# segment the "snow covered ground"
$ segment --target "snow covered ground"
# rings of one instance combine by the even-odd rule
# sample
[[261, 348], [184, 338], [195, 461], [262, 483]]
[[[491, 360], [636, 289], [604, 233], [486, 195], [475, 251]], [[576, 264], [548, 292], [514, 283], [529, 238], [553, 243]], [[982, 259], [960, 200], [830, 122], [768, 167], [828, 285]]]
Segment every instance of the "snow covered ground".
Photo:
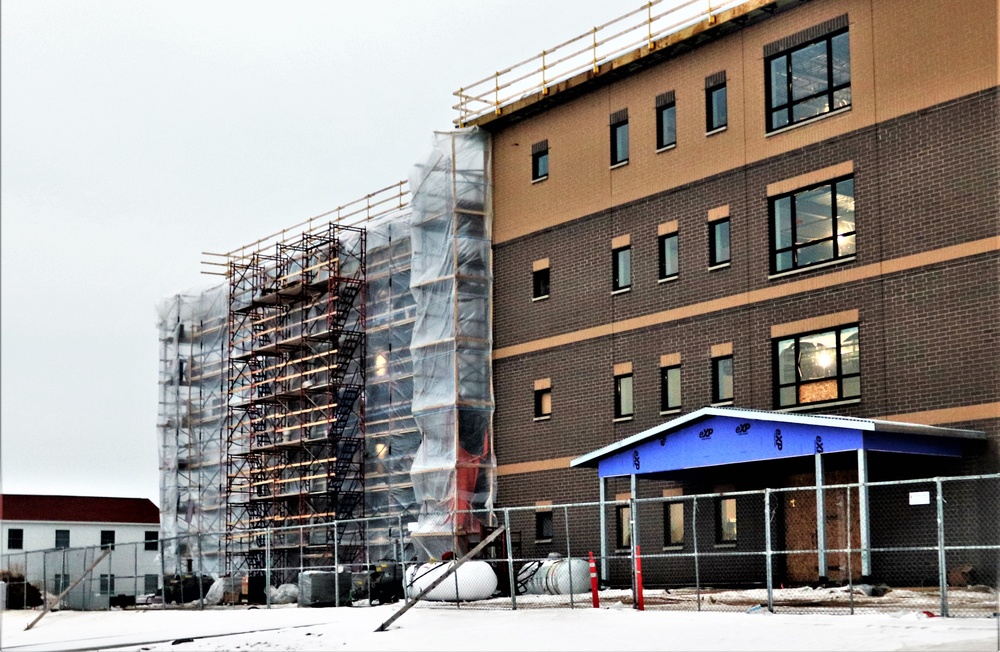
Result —
[[1, 614], [0, 647], [6, 652], [24, 652], [111, 649], [143, 651], [234, 650], [246, 651], [305, 650], [828, 650], [999, 650], [998, 618], [928, 618], [918, 611], [850, 616], [660, 611], [638, 612], [622, 604], [601, 610], [552, 608], [494, 611], [416, 607], [405, 614], [385, 632], [373, 631], [400, 608], [398, 604], [373, 607], [309, 609], [290, 606], [268, 609], [239, 607], [192, 610], [137, 610], [102, 612], [56, 612], [46, 615], [31, 631], [22, 631], [38, 612], [10, 611]]

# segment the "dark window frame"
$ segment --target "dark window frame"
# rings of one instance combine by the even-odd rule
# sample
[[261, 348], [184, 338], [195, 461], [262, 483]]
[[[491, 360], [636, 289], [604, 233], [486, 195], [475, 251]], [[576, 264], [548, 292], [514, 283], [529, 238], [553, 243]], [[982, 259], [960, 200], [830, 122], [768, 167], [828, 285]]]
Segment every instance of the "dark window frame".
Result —
[[[55, 529], [55, 543], [54, 547], [57, 549], [68, 549], [71, 545], [71, 539], [70, 530], [66, 529]], [[60, 543], [60, 538], [64, 539], [64, 543]]]
[[[861, 388], [860, 339], [861, 330], [858, 323], [850, 323], [772, 339], [773, 409], [806, 408], [820, 407], [838, 402], [860, 400], [862, 396]], [[803, 380], [801, 369], [801, 339], [828, 333], [833, 333], [836, 342], [834, 375]], [[801, 401], [801, 388], [805, 385], [831, 382], [836, 381], [837, 393], [836, 397], [825, 400], [809, 401]], [[780, 345], [792, 340], [795, 380], [789, 383], [781, 383], [781, 372]], [[857, 349], [856, 372], [845, 372], [843, 343], [846, 331], [853, 331]], [[795, 403], [782, 403], [782, 389], [795, 389]], [[857, 378], [857, 394], [845, 394], [845, 382]]]
[[539, 510], [535, 512], [535, 538], [536, 542], [547, 541], [552, 541], [554, 530], [553, 510]]
[[[675, 232], [664, 234], [658, 236], [658, 280], [662, 281], [679, 277], [679, 235], [676, 230]], [[675, 270], [672, 274], [667, 272], [667, 260], [666, 243], [670, 240], [674, 240], [674, 264]]]
[[[709, 267], [715, 267], [731, 263], [732, 257], [731, 219], [728, 217], [709, 222]], [[725, 233], [725, 248], [728, 255], [723, 258], [720, 251], [719, 252], [721, 236], [719, 231], [721, 226], [726, 226]]]
[[[738, 505], [735, 497], [727, 497], [721, 496], [716, 498], [715, 503], [715, 510], [716, 514], [715, 523], [716, 545], [734, 544], [738, 544]], [[730, 538], [723, 523], [724, 512], [723, 505], [730, 503], [733, 505], [733, 510], [734, 516], [733, 520], [735, 533]]]
[[[552, 415], [552, 406], [551, 402], [552, 396], [552, 390], [549, 386], [548, 388], [534, 389], [534, 420], [550, 419]], [[548, 412], [545, 411], [545, 396], [549, 397]]]
[[147, 531], [144, 532], [144, 551], [159, 551], [159, 531]]
[[[618, 292], [628, 290], [632, 288], [631, 257], [631, 244], [625, 246], [616, 248], [612, 250], [612, 292]], [[627, 253], [627, 263], [623, 266], [620, 261], [620, 254]], [[622, 283], [622, 268], [627, 269], [627, 283]]]
[[532, 275], [532, 300], [538, 300], [550, 297], [550, 268], [547, 267], [539, 270], [533, 270]]
[[7, 531], [7, 546], [8, 550], [24, 550], [24, 532], [23, 528], [9, 528]]
[[156, 574], [145, 573], [143, 577], [144, 587], [143, 593], [148, 594], [155, 593], [159, 588], [159, 576]]
[[[614, 419], [626, 419], [634, 417], [635, 407], [634, 384], [634, 377], [632, 372], [614, 375]], [[624, 410], [623, 397], [623, 383], [626, 379], [630, 386], [629, 393], [630, 411], [626, 413]]]
[[[706, 133], [709, 134], [719, 131], [728, 127], [728, 101], [727, 82], [723, 81], [706, 88], [705, 92], [706, 104]], [[721, 91], [723, 94], [723, 100], [724, 114], [721, 122], [716, 122], [720, 117], [716, 115], [715, 106], [715, 94]]]
[[631, 516], [631, 504], [627, 505], [616, 505], [616, 512], [615, 551], [630, 550], [632, 545]]
[[115, 549], [116, 538], [114, 530], [100, 530], [100, 546], [103, 550], [109, 548], [113, 550]]
[[[772, 275], [798, 271], [838, 261], [849, 260], [856, 258], [857, 218], [855, 209], [853, 216], [855, 229], [841, 233], [838, 230], [839, 193], [838, 188], [850, 180], [852, 201], [856, 196], [856, 190], [853, 173], [817, 183], [807, 185], [789, 192], [773, 196], [768, 198], [770, 271]], [[829, 186], [831, 201], [831, 236], [797, 245], [797, 208], [796, 197]], [[776, 220], [778, 204], [788, 200], [789, 218], [790, 245], [778, 248], [778, 227]], [[799, 251], [810, 248], [828, 241], [832, 243], [833, 257], [803, 264], [798, 263]], [[791, 266], [779, 269], [778, 258], [784, 254], [791, 254]], [[852, 246], [846, 247], [841, 242], [842, 238], [850, 242]], [[841, 248], [850, 249], [842, 254]]]
[[[626, 114], [626, 118], [610, 122], [610, 166], [613, 167], [629, 163], [629, 122]], [[619, 142], [622, 138], [624, 142], [624, 157], [619, 159]], [[624, 130], [620, 131], [622, 127]]]
[[[719, 404], [733, 402], [735, 394], [735, 389], [734, 366], [733, 355], [712, 357], [712, 404]], [[721, 395], [720, 388], [720, 382], [722, 377], [721, 366], [728, 361], [729, 365], [729, 375], [732, 380], [732, 384], [731, 395], [727, 397]]]
[[[849, 27], [843, 27], [765, 57], [764, 61], [766, 133], [770, 133], [815, 120], [834, 112], [849, 108], [854, 104], [852, 94], [848, 93], [848, 103], [835, 107], [834, 97], [837, 92], [851, 89]], [[825, 42], [827, 89], [793, 100], [794, 78], [792, 72], [792, 54]], [[846, 82], [834, 85], [833, 46], [833, 39], [843, 35], [848, 35], [847, 43], [848, 61]], [[774, 81], [772, 77], [772, 63], [784, 58], [785, 89], [785, 102], [774, 105]], [[827, 102], [827, 109], [819, 113], [803, 117], [796, 120], [794, 116], [794, 107], [818, 98], [825, 98]], [[775, 125], [775, 113], [783, 111], [786, 122]]]
[[665, 366], [660, 368], [660, 412], [663, 413], [679, 411], [682, 407], [682, 400], [675, 405], [670, 405], [670, 383], [669, 376], [672, 371], [676, 371], [678, 388], [679, 394], [681, 391], [681, 364]]
[[532, 182], [541, 181], [547, 179], [549, 175], [549, 150], [547, 144], [544, 147], [532, 152]]
[[99, 591], [100, 595], [115, 595], [116, 590], [115, 583], [115, 574], [99, 574]]
[[[676, 146], [677, 142], [676, 113], [676, 102], [672, 101], [656, 107], [655, 111], [656, 129], [656, 150], [659, 151]], [[668, 111], [672, 117], [673, 129], [673, 140], [667, 141], [666, 139], [667, 135], [664, 129], [664, 116]]]
[[[684, 501], [675, 499], [663, 502], [663, 545], [665, 548], [672, 547], [680, 547], [685, 544], [686, 536]], [[672, 529], [673, 519], [672, 508], [676, 506], [680, 507], [680, 522], [681, 536], [679, 541], [672, 538]]]

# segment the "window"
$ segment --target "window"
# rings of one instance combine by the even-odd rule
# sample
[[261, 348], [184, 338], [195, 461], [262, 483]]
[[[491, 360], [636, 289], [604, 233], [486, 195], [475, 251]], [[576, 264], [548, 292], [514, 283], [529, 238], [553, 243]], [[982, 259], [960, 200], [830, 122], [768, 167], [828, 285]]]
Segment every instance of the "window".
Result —
[[630, 418], [634, 415], [633, 404], [633, 377], [631, 372], [623, 374], [616, 374], [614, 378], [615, 388], [615, 410], [614, 415], [616, 419]]
[[613, 290], [614, 292], [630, 289], [631, 285], [631, 273], [630, 269], [631, 261], [631, 246], [625, 246], [612, 250], [613, 262]]
[[859, 330], [857, 324], [829, 330], [774, 340], [774, 357], [778, 382], [775, 389], [774, 406], [780, 408], [816, 404], [860, 397]]
[[676, 145], [676, 110], [674, 92], [670, 91], [656, 97], [656, 125], [657, 129], [656, 138], [656, 149], [660, 150], [671, 147]]
[[549, 268], [534, 270], [532, 275], [533, 285], [533, 299], [543, 299], [549, 297], [550, 287], [550, 272]]
[[65, 591], [69, 587], [70, 577], [68, 574], [60, 574], [54, 574], [53, 589], [53, 594], [58, 595]]
[[553, 536], [553, 512], [549, 510], [547, 511], [536, 511], [535, 516], [535, 537], [536, 541], [544, 541], [551, 540]]
[[629, 141], [628, 118], [627, 109], [623, 109], [612, 114], [610, 118], [610, 162], [611, 166], [617, 166], [628, 162], [629, 158]]
[[112, 530], [102, 530], [100, 534], [101, 546], [103, 548], [109, 548], [114, 549], [115, 539], [115, 532]]
[[712, 390], [712, 403], [717, 404], [733, 401], [734, 395], [733, 372], [733, 356], [717, 357], [712, 360], [713, 369]]
[[725, 264], [731, 261], [730, 244], [730, 220], [727, 218], [709, 223], [710, 257], [709, 263], [710, 267]]
[[11, 550], [19, 550], [23, 549], [23, 528], [10, 528], [8, 531], [7, 548]]
[[661, 386], [660, 409], [661, 413], [677, 411], [681, 409], [681, 368], [679, 364], [675, 366], [661, 367], [660, 374]]
[[550, 418], [552, 413], [551, 392], [551, 387], [544, 387], [534, 389], [534, 418], [539, 420]]
[[735, 543], [737, 540], [737, 523], [736, 498], [719, 498], [716, 503], [717, 519], [717, 526], [716, 539], [717, 543]]
[[630, 506], [624, 505], [619, 505], [616, 510], [616, 550], [623, 550], [631, 548], [631, 513]]
[[852, 257], [856, 254], [855, 237], [854, 179], [848, 177], [802, 189], [786, 195], [770, 199], [772, 242], [771, 273], [777, 273], [801, 268], [828, 261]]
[[664, 540], [664, 546], [681, 546], [684, 542], [684, 504], [681, 502], [668, 502], [663, 504]]
[[158, 547], [159, 531], [145, 531], [144, 536], [144, 551], [158, 551]]
[[727, 103], [726, 74], [724, 70], [706, 78], [706, 132], [711, 133], [726, 127], [728, 122], [727, 115]]
[[548, 178], [549, 162], [548, 141], [544, 140], [532, 146], [532, 181], [539, 181]]
[[158, 588], [158, 576], [155, 574], [144, 574], [144, 588], [143, 593], [147, 594], [151, 594], [156, 592]]
[[658, 269], [659, 280], [666, 280], [678, 277], [679, 269], [678, 235], [675, 231], [674, 233], [661, 235], [659, 237], [659, 271]]
[[[829, 22], [765, 47], [765, 66], [767, 109], [767, 132], [816, 118], [833, 111], [851, 106], [849, 35], [847, 29], [847, 15], [829, 21]], [[825, 35], [811, 38], [817, 31], [828, 31]], [[776, 50], [790, 42], [795, 44], [781, 51]]]
[[115, 595], [115, 575], [101, 574], [99, 580], [99, 591], [101, 595]]
[[70, 530], [58, 529], [55, 532], [55, 548], [59, 548], [62, 549], [70, 547]]

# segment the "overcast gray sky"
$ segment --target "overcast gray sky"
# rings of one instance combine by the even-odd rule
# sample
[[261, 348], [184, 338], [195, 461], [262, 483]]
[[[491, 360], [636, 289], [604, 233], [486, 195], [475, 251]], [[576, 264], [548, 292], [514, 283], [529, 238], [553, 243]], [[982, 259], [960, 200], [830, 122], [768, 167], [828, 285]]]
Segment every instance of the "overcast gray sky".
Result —
[[4, 0], [0, 8], [0, 222], [2, 237], [0, 448], [4, 492], [158, 497], [156, 430], [158, 349], [154, 304], [162, 297], [212, 281], [200, 273], [201, 251], [226, 251], [402, 179], [429, 148], [432, 131], [451, 128], [455, 90], [641, 5], [640, 0], [298, 2], [294, 3]]

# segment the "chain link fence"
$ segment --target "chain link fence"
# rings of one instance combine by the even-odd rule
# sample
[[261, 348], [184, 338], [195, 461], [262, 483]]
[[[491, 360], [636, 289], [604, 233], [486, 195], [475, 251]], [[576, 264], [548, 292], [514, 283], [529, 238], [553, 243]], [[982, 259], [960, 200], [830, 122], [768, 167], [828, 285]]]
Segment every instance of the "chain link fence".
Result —
[[[926, 611], [937, 615], [987, 617], [997, 615], [1000, 562], [1000, 474], [884, 482], [850, 483], [570, 504], [504, 508], [477, 517], [502, 532], [467, 562], [458, 558], [481, 542], [477, 536], [455, 536], [455, 558], [425, 561], [419, 534], [401, 517], [383, 517], [246, 532], [227, 538], [215, 533], [113, 546], [51, 550], [4, 555], [8, 608], [33, 608], [46, 600], [62, 608], [87, 610], [121, 608], [191, 608], [247, 602], [270, 605], [298, 601], [301, 607], [407, 601], [428, 589], [420, 608], [474, 609], [583, 608], [619, 606], [666, 610], [849, 614], [900, 611]], [[218, 568], [237, 569], [219, 582]], [[177, 559], [175, 567], [166, 568], [164, 558]], [[160, 554], [168, 546], [176, 555]]]

